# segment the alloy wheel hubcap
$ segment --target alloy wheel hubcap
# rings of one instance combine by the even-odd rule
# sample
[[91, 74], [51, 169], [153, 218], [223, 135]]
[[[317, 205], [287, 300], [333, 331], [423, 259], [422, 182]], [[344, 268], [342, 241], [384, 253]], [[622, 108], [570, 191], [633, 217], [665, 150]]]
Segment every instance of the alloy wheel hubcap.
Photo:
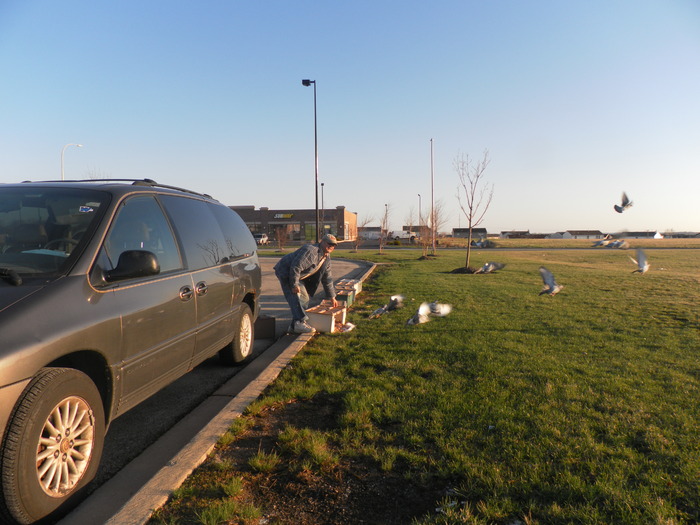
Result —
[[44, 492], [49, 496], [60, 498], [70, 493], [83, 476], [89, 465], [95, 440], [95, 421], [93, 413], [86, 401], [78, 396], [71, 396], [60, 402], [51, 412], [45, 422], [38, 442], [36, 458], [36, 471], [38, 480]]
[[240, 339], [240, 345], [242, 353], [245, 356], [249, 355], [251, 351], [252, 345], [252, 326], [250, 318], [246, 315], [243, 320], [241, 324]]

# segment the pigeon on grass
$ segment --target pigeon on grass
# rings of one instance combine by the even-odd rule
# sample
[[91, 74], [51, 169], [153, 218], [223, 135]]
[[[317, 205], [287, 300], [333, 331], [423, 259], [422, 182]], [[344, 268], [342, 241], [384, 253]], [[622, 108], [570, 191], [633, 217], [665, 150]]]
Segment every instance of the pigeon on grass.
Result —
[[385, 313], [388, 309], [388, 304], [386, 304], [382, 306], [373, 311], [369, 316], [369, 319], [374, 319], [378, 318]]
[[637, 254], [637, 259], [630, 257], [631, 260], [637, 265], [637, 269], [636, 269], [631, 273], [638, 273], [642, 274], [646, 273], [649, 269], [650, 265], [647, 259], [645, 252], [641, 249], [637, 249], [636, 256]]
[[615, 212], [622, 213], [626, 210], [633, 205], [633, 202], [629, 200], [628, 196], [624, 191], [622, 194], [621, 205], [614, 205]]
[[377, 309], [370, 314], [369, 318], [374, 319], [379, 317], [388, 311], [392, 311], [397, 309], [403, 307], [403, 301], [404, 297], [401, 295], [394, 295], [390, 297], [390, 302]]
[[448, 304], [439, 303], [438, 300], [430, 303], [424, 302], [421, 304], [417, 312], [407, 321], [406, 325], [413, 325], [425, 323], [429, 321], [431, 316], [434, 317], [446, 317], [452, 310], [452, 306]]
[[431, 311], [429, 303], [423, 302], [418, 309], [414, 316], [409, 319], [406, 324], [409, 325], [415, 325], [425, 323], [429, 321], [429, 315]]
[[477, 269], [474, 273], [489, 273], [494, 272], [500, 270], [506, 266], [502, 263], [492, 262], [486, 262], [481, 268]]
[[430, 315], [437, 317], [444, 317], [450, 313], [452, 309], [452, 306], [448, 304], [444, 304], [433, 301], [435, 302], [429, 303]]
[[548, 269], [543, 266], [539, 267], [539, 271], [542, 277], [544, 285], [542, 290], [540, 291], [539, 295], [548, 294], [546, 295], [552, 296], [556, 295], [564, 287], [557, 284], [553, 275]]
[[403, 307], [403, 304], [404, 296], [400, 295], [394, 295], [390, 297], [390, 301], [388, 305], [388, 311], [391, 311]]

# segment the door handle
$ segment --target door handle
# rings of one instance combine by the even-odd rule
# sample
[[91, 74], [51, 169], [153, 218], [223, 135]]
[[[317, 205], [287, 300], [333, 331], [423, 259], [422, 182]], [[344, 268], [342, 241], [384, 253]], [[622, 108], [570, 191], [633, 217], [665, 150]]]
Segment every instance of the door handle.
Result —
[[206, 294], [208, 292], [208, 288], [207, 284], [203, 281], [202, 281], [196, 284], [196, 292], [198, 296], [202, 296]]
[[179, 296], [180, 300], [185, 301], [192, 299], [193, 295], [193, 291], [191, 287], [188, 286], [184, 286], [180, 288], [179, 292]]

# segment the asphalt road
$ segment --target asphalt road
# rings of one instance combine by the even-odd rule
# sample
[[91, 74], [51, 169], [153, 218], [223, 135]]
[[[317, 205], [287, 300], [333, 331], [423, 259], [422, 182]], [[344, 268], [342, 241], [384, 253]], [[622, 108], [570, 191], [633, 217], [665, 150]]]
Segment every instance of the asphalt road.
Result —
[[[88, 486], [88, 492], [93, 493], [184, 417], [201, 404], [222, 385], [244, 370], [248, 365], [229, 367], [219, 365], [218, 356], [206, 361], [184, 376], [120, 417], [113, 422], [106, 437], [101, 465], [95, 480]], [[261, 298], [261, 315], [274, 316], [276, 323], [276, 339], [256, 339], [253, 359], [265, 351], [285, 332], [291, 321], [291, 316], [272, 268], [279, 258], [273, 257], [262, 257], [263, 283]], [[336, 281], [342, 278], [355, 278], [366, 271], [366, 266], [361, 263], [333, 258], [333, 274]], [[313, 302], [319, 301], [324, 297], [321, 289], [314, 297]], [[183, 443], [187, 442], [189, 436], [178, 436]], [[197, 430], [193, 428], [193, 437]]]

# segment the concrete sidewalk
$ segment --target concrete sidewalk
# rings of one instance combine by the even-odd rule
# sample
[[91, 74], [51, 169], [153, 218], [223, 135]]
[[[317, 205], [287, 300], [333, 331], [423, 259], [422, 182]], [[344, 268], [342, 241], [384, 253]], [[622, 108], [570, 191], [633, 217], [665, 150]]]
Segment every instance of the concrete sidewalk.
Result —
[[[108, 481], [101, 486], [58, 524], [63, 525], [107, 524], [114, 525], [145, 525], [154, 510], [163, 505], [171, 494], [206, 458], [229, 427], [278, 375], [314, 335], [283, 335], [290, 322], [291, 316], [272, 268], [277, 258], [261, 258], [264, 283], [261, 298], [261, 313], [275, 317], [277, 339], [253, 361], [228, 381]], [[372, 273], [374, 264], [333, 259], [333, 277], [364, 280]]]

